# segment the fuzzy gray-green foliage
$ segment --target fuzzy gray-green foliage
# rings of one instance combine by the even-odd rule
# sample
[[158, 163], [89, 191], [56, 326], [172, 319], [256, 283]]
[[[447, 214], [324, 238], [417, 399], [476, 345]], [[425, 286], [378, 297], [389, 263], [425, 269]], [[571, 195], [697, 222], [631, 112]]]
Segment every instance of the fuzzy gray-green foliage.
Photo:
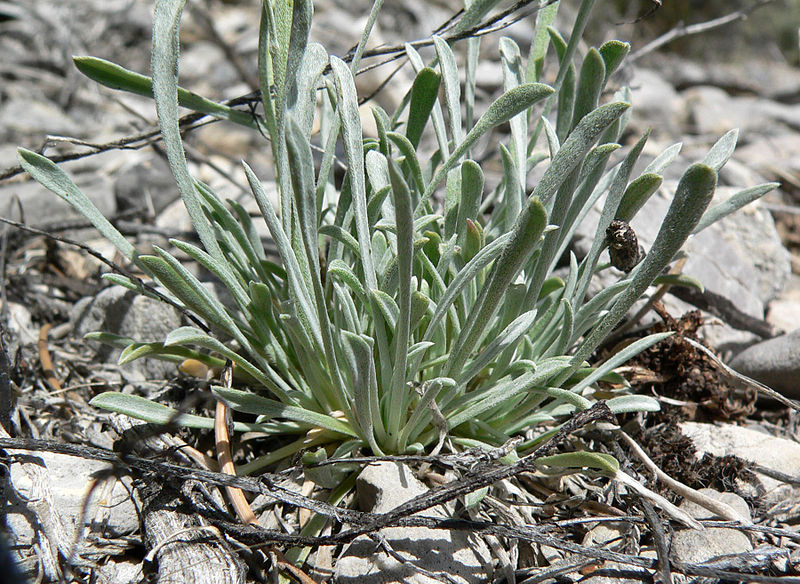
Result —
[[[721, 168], [733, 152], [736, 135], [726, 135], [703, 162], [692, 165], [684, 174], [654, 245], [639, 265], [593, 299], [587, 296], [589, 281], [600, 269], [606, 228], [613, 219], [629, 220], [662, 183], [661, 171], [676, 157], [679, 145], [668, 150], [637, 177], [633, 171], [647, 136], [620, 156], [618, 142], [629, 114], [628, 91], [620, 88], [609, 101], [599, 99], [628, 51], [628, 44], [612, 40], [579, 58], [577, 48], [594, 2], [583, 1], [568, 41], [551, 28], [559, 3], [549, 4], [537, 13], [534, 43], [526, 60], [511, 38], [500, 39], [505, 89], [474, 122], [475, 73], [481, 40], [474, 38], [456, 45], [434, 36], [435, 61], [428, 63], [409, 45], [406, 51], [417, 76], [402, 107], [391, 115], [375, 108], [378, 139], [364, 138], [353, 74], [381, 3], [377, 1], [354, 59], [348, 64], [307, 40], [313, 12], [311, 0], [263, 4], [259, 62], [264, 114], [256, 116], [211, 101], [178, 87], [180, 0], [160, 0], [156, 3], [151, 79], [94, 57], [75, 58], [80, 71], [109, 87], [154, 97], [167, 156], [202, 246], [171, 242], [217, 277], [227, 287], [236, 307], [226, 308], [166, 249], [142, 256], [91, 204], [59, 167], [38, 154], [20, 149], [20, 160], [31, 175], [80, 210], [142, 272], [209, 327], [182, 327], [162, 339], [125, 339], [99, 332], [92, 337], [124, 348], [121, 360], [154, 357], [179, 361], [190, 357], [215, 367], [232, 360], [237, 381], [233, 388], [213, 387], [214, 394], [237, 411], [256, 415], [255, 421], [234, 428], [295, 437], [295, 441], [240, 469], [247, 473], [312, 446], [331, 446], [323, 455], [344, 456], [365, 448], [376, 454], [430, 450], [447, 436], [453, 445], [500, 444], [516, 434], [592, 405], [593, 385], [602, 378], [622, 388], [607, 403], [616, 413], [657, 409], [654, 399], [630, 394], [614, 368], [667, 335], [654, 335], [638, 340], [593, 369], [586, 361], [694, 232], [763, 194], [773, 185], [749, 189], [706, 212]], [[190, 174], [178, 125], [178, 105], [230, 122], [257, 129], [269, 137], [280, 204], [275, 210], [259, 177], [245, 164], [248, 182], [280, 255], [280, 264], [267, 258], [251, 219], [239, 204], [224, 201]], [[572, 257], [565, 281], [552, 275], [575, 229], [590, 207], [606, 196], [594, 246], [581, 262]], [[497, 152], [504, 169], [502, 183], [487, 192], [481, 166], [469, 157], [480, 140], [505, 123], [511, 132]], [[135, 396], [104, 392], [91, 403], [152, 422], [173, 420], [174, 410]], [[455, 28], [469, 31], [497, 2], [473, 2]], [[341, 143], [347, 172], [341, 189], [336, 189], [331, 171], [336, 142]], [[212, 419], [185, 414], [174, 419], [190, 427], [210, 428]], [[461, 84], [455, 53], [467, 51], [467, 79]], [[534, 165], [547, 166], [530, 193], [527, 178]], [[543, 84], [545, 65], [558, 71], [552, 85]], [[325, 112], [320, 135], [312, 135], [313, 119]], [[312, 143], [325, 149], [320, 163], [314, 163]], [[138, 290], [138, 283], [113, 275], [112, 280]], [[233, 340], [224, 345], [211, 330]]]

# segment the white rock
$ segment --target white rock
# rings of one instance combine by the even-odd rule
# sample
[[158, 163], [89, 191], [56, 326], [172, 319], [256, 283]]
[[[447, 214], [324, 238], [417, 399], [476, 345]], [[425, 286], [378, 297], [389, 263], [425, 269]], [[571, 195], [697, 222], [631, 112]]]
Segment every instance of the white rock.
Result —
[[[751, 429], [728, 424], [723, 425], [705, 424], [693, 422], [682, 422], [680, 426], [682, 433], [693, 441], [698, 460], [706, 453], [719, 457], [731, 455], [775, 471], [792, 476], [800, 476], [800, 444]], [[786, 484], [756, 472], [756, 474], [766, 491], [765, 498], [767, 502], [779, 502], [792, 495], [792, 488]]]
[[[76, 540], [76, 531], [83, 516], [83, 525], [90, 530], [82, 534], [82, 545], [77, 554], [91, 545], [85, 537], [89, 532], [108, 537], [129, 535], [138, 531], [139, 523], [136, 508], [130, 498], [131, 489], [114, 479], [99, 485], [86, 504], [93, 473], [109, 468], [107, 463], [48, 452], [33, 453], [8, 450], [11, 453], [25, 455], [28, 461], [10, 465], [12, 486], [15, 492], [8, 497], [11, 502], [6, 515], [9, 538], [8, 542], [23, 572], [36, 574], [37, 559], [28, 552], [45, 536], [58, 550], [64, 558]], [[38, 537], [35, 530], [43, 530]]]
[[[688, 563], [701, 563], [716, 557], [752, 550], [753, 546], [748, 537], [742, 532], [736, 529], [728, 528], [708, 528], [704, 530], [684, 529], [674, 534], [671, 545], [670, 553], [678, 561]], [[737, 495], [732, 493], [721, 493], [712, 489], [700, 489], [701, 493], [729, 505], [745, 516], [750, 517], [750, 511], [745, 501]], [[686, 501], [679, 506], [696, 519], [711, 519], [714, 514], [694, 503]]]
[[800, 350], [800, 328], [791, 332], [759, 343], [745, 350], [731, 361], [731, 366], [738, 371], [763, 383], [791, 398], [800, 398]]
[[[120, 286], [113, 286], [103, 290], [93, 298], [85, 298], [76, 303], [71, 315], [74, 326], [73, 334], [79, 340], [87, 333], [97, 331], [109, 332], [143, 342], [163, 341], [168, 333], [181, 325], [181, 315], [176, 309], [162, 302], [143, 296]], [[131, 381], [140, 381], [165, 378], [176, 374], [176, 364], [152, 359], [142, 359], [122, 366], [123, 375]], [[98, 345], [96, 354], [103, 362], [116, 362], [120, 351], [104, 345]]]
[[[430, 572], [447, 574], [452, 581], [468, 584], [487, 581], [485, 567], [490, 561], [488, 549], [482, 541], [469, 538], [465, 532], [438, 530], [418, 527], [406, 528], [388, 528], [380, 531], [395, 552], [413, 564]], [[335, 567], [335, 581], [339, 583], [380, 584], [396, 583], [431, 584], [439, 581], [425, 575], [411, 566], [402, 564], [382, 551], [373, 540], [365, 536], [357, 539], [345, 548]], [[385, 462], [367, 467], [359, 477], [357, 485], [360, 503], [376, 513], [384, 513], [427, 491], [425, 485], [415, 478], [407, 467], [393, 463]], [[448, 513], [440, 507], [425, 510], [421, 515], [436, 517], [447, 517]]]

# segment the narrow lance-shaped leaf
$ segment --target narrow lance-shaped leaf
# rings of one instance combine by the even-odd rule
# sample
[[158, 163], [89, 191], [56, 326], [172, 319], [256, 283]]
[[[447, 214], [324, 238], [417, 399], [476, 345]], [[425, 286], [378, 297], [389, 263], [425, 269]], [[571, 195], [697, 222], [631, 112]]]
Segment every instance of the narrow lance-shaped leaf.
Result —
[[[127, 415], [133, 418], [154, 424], [176, 424], [183, 427], [210, 430], [214, 428], [214, 419], [183, 413], [176, 409], [149, 400], [144, 397], [116, 392], [105, 392], [91, 399], [89, 405], [110, 411]], [[234, 431], [240, 432], [251, 431], [258, 431], [260, 428], [258, 424], [248, 424], [240, 422], [234, 422]]]
[[524, 313], [519, 316], [513, 321], [493, 340], [486, 347], [464, 370], [457, 380], [460, 385], [466, 384], [479, 373], [483, 368], [487, 366], [502, 352], [511, 347], [515, 346], [524, 334], [528, 332], [533, 324], [537, 313], [536, 309]]
[[546, 204], [558, 188], [571, 172], [583, 159], [588, 151], [606, 127], [625, 112], [631, 105], [624, 102], [616, 102], [601, 106], [585, 116], [564, 142], [532, 194]]
[[576, 93], [572, 123], [573, 127], [577, 125], [584, 116], [596, 108], [605, 80], [605, 64], [600, 54], [596, 49], [591, 48], [585, 57], [580, 72]]
[[306, 51], [313, 14], [313, 0], [293, 0], [293, 6], [290, 35], [287, 55], [286, 70], [292, 74], [287, 76], [287, 84], [285, 96], [285, 105], [287, 109], [293, 107], [298, 98], [298, 79], [297, 74]]
[[[439, 149], [439, 155], [444, 159], [449, 158], [450, 154], [449, 146], [447, 138], [441, 104], [438, 99], [438, 93], [434, 100], [431, 115], [437, 142]], [[411, 44], [405, 43], [405, 50], [411, 64], [416, 73], [420, 73], [425, 67], [424, 63], [421, 56]]]
[[557, 13], [560, 3], [557, 1], [540, 9], [536, 16], [536, 21], [534, 38], [531, 45], [527, 63], [526, 82], [532, 82], [539, 81], [542, 75], [544, 67], [544, 59], [547, 53], [550, 39], [548, 29], [553, 22]]
[[414, 254], [413, 245], [414, 236], [413, 217], [410, 193], [394, 161], [390, 159], [389, 168], [395, 212], [397, 243], [397, 258], [399, 269], [398, 289], [399, 315], [394, 337], [395, 349], [394, 366], [391, 379], [387, 431], [391, 440], [397, 437], [409, 397], [406, 386], [406, 372], [411, 316], [411, 289], [412, 267]]
[[[112, 89], [124, 91], [147, 97], [153, 97], [152, 78], [127, 69], [115, 63], [100, 58], [88, 56], [74, 56], [73, 61], [79, 71], [86, 76], [94, 81]], [[178, 104], [183, 107], [252, 128], [258, 128], [257, 118], [247, 112], [239, 111], [228, 106], [214, 102], [182, 87], [178, 87]]]
[[509, 241], [504, 248], [501, 256], [494, 265], [489, 277], [472, 309], [465, 325], [457, 338], [446, 369], [448, 376], [457, 378], [463, 366], [479, 339], [485, 332], [490, 320], [500, 305], [500, 299], [539, 242], [541, 236], [547, 224], [547, 215], [543, 205], [539, 200], [532, 197], [516, 224]]
[[[520, 212], [523, 201], [523, 189], [519, 182], [519, 173], [515, 163], [514, 158], [505, 145], [500, 144], [501, 159], [503, 166], [503, 194], [502, 211], [503, 225], [506, 230], [511, 230]], [[496, 209], [492, 216], [494, 217], [495, 213], [500, 213], [501, 209]]]
[[718, 173], [732, 155], [736, 146], [738, 135], [738, 129], [734, 129], [729, 131], [716, 142], [709, 151], [702, 162], [713, 168]]
[[424, 192], [425, 186], [424, 180], [420, 164], [416, 152], [415, 147], [407, 137], [395, 132], [387, 132], [387, 138], [391, 140], [397, 147], [405, 158], [404, 165], [408, 167], [409, 169], [418, 193]]
[[406, 129], [406, 136], [415, 150], [418, 146], [421, 136], [430, 116], [438, 95], [441, 76], [430, 68], [424, 67], [417, 75], [412, 86], [408, 119]]
[[[298, 217], [300, 224], [300, 231], [308, 265], [312, 267], [310, 274], [316, 308], [316, 319], [319, 325], [328, 368], [331, 374], [331, 382], [339, 388], [343, 387], [343, 381], [337, 365], [333, 342], [333, 335], [319, 270], [314, 268], [319, 265], [319, 250], [314, 181], [314, 165], [310, 144], [302, 129], [292, 117], [288, 119], [286, 140]], [[343, 408], [343, 398], [338, 405]]]
[[153, 76], [153, 92], [165, 150], [173, 174], [192, 223], [208, 253], [220, 261], [224, 261], [224, 257], [219, 247], [213, 229], [202, 210], [194, 184], [189, 172], [179, 127], [178, 110], [178, 87], [177, 83], [178, 65], [180, 20], [185, 0], [157, 0], [154, 13], [153, 42], [151, 65]]
[[307, 334], [317, 342], [319, 347], [323, 348], [322, 334], [311, 297], [304, 283], [303, 276], [294, 250], [274, 210], [267, 194], [262, 184], [250, 167], [246, 163], [242, 163], [246, 176], [263, 217], [271, 233], [287, 273], [288, 281], [293, 290], [298, 316], [306, 329]]
[[[574, 64], [570, 63], [558, 93], [556, 128], [555, 133], [561, 141], [565, 140], [573, 126], [573, 117], [575, 109], [575, 101], [577, 82], [577, 73]], [[543, 117], [540, 121], [544, 124], [548, 119]], [[546, 131], [548, 126], [544, 126]], [[549, 137], [547, 141], [552, 141]]]
[[317, 81], [327, 65], [329, 56], [323, 46], [317, 43], [310, 43], [306, 49], [299, 67], [296, 82], [296, 101], [291, 105], [291, 110], [297, 122], [302, 127], [305, 137], [310, 138], [313, 127], [313, 123], [317, 100], [316, 89]]
[[[520, 201], [524, 201], [524, 191], [526, 184], [527, 167], [526, 163], [527, 155], [527, 115], [523, 112], [511, 118], [509, 122], [511, 128], [513, 149], [518, 176], [518, 183], [520, 187]], [[505, 37], [500, 40], [500, 49], [503, 68], [504, 90], [508, 91], [523, 83], [523, 74], [519, 47], [512, 39]]]
[[621, 200], [616, 212], [615, 218], [622, 221], [629, 222], [649, 199], [660, 187], [663, 182], [663, 177], [655, 173], [645, 173], [629, 183]]
[[330, 416], [299, 407], [287, 405], [280, 402], [257, 395], [253, 393], [219, 386], [212, 386], [212, 391], [215, 396], [223, 400], [235, 411], [273, 418], [283, 418], [318, 427], [347, 436], [356, 436], [355, 432], [346, 424]]
[[426, 189], [416, 210], [415, 215], [422, 214], [423, 206], [446, 175], [458, 162], [467, 150], [484, 134], [494, 127], [507, 121], [517, 114], [527, 109], [540, 100], [553, 93], [553, 89], [547, 85], [539, 84], [525, 84], [505, 93], [492, 104], [447, 160], [437, 171]]
[[453, 145], [457, 148], [463, 138], [463, 131], [461, 123], [461, 109], [460, 82], [454, 54], [448, 44], [441, 37], [434, 35], [433, 39], [442, 72], [442, 80], [444, 84], [445, 100], [448, 111]]
[[479, 165], [475, 162], [471, 160], [465, 160], [461, 167], [461, 200], [458, 208], [458, 212], [456, 224], [456, 231], [458, 235], [457, 243], [463, 247], [465, 242], [467, 227], [467, 219], [477, 220], [478, 213], [484, 185], [484, 175]]
[[697, 233], [714, 223], [752, 202], [758, 199], [767, 193], [779, 187], [780, 183], [774, 182], [755, 186], [743, 190], [736, 193], [724, 201], [708, 209], [692, 233]]
[[605, 82], [607, 82], [612, 73], [617, 69], [630, 51], [630, 44], [616, 40], [609, 40], [600, 47], [599, 52], [602, 57], [605, 64]]
[[64, 171], [48, 158], [24, 148], [18, 148], [18, 159], [22, 168], [30, 174], [35, 180], [67, 202], [93, 224], [96, 229], [120, 251], [124, 257], [141, 268], [145, 268], [138, 260], [138, 255], [134, 247], [104, 216], [89, 198], [84, 194]]
[[716, 187], [717, 175], [713, 168], [703, 164], [695, 164], [689, 167], [680, 180], [675, 196], [649, 253], [632, 274], [632, 281], [630, 286], [622, 292], [608, 313], [588, 335], [572, 359], [570, 369], [558, 377], [557, 382], [563, 382], [572, 372], [576, 370], [613, 328], [624, 316], [628, 310], [672, 259], [696, 226], [712, 198]]
[[380, 413], [378, 399], [378, 391], [372, 354], [373, 348], [370, 338], [343, 330], [343, 337], [353, 355], [355, 369], [353, 373], [355, 385], [352, 389], [354, 409], [353, 411], [364, 438], [377, 456], [381, 451], [376, 441], [375, 433], [379, 431], [381, 436], [385, 441], [385, 434]]
[[[356, 231], [361, 253], [361, 261], [366, 286], [371, 292], [378, 290], [378, 285], [375, 267], [372, 256], [372, 240], [370, 234], [367, 211], [363, 144], [358, 103], [353, 75], [344, 62], [336, 57], [331, 57], [331, 65], [337, 90], [340, 96], [339, 105], [343, 143], [348, 165], [348, 174], [351, 190]], [[391, 376], [391, 365], [387, 339], [383, 327], [376, 326], [376, 340], [378, 353], [381, 360], [381, 375], [388, 380]], [[379, 308], [373, 299], [370, 303], [373, 317], [377, 319], [380, 313]]]

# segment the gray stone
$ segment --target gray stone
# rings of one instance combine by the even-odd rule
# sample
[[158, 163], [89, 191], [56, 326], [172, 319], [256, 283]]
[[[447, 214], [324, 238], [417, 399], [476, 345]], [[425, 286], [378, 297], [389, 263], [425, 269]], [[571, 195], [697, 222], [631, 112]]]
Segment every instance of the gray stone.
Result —
[[87, 536], [92, 533], [108, 538], [130, 535], [140, 530], [136, 507], [130, 497], [131, 487], [113, 478], [98, 484], [87, 503], [93, 474], [108, 468], [107, 463], [48, 452], [31, 453], [8, 450], [14, 454], [25, 456], [19, 463], [10, 465], [10, 481], [14, 491], [8, 493], [10, 505], [6, 510], [6, 524], [9, 544], [22, 571], [29, 576], [36, 576], [42, 557], [29, 553], [44, 541], [49, 542], [51, 553], [59, 553], [64, 557], [68, 556], [80, 527], [82, 533], [81, 544], [77, 550], [77, 558], [91, 551], [93, 539]]
[[[685, 529], [675, 533], [672, 539], [670, 552], [674, 559], [686, 563], [701, 563], [720, 556], [731, 555], [752, 550], [753, 546], [748, 537], [742, 532], [736, 529], [728, 528], [707, 528], [703, 530]], [[712, 489], [704, 488], [699, 491], [711, 498], [727, 504], [746, 516], [750, 518], [750, 511], [745, 501], [737, 495], [732, 493], [721, 493]], [[710, 519], [715, 516], [703, 507], [691, 502], [684, 502], [679, 507], [697, 519]]]
[[[73, 334], [78, 339], [90, 332], [98, 331], [109, 332], [143, 342], [163, 341], [167, 334], [181, 325], [181, 315], [176, 309], [164, 303], [138, 294], [120, 286], [112, 286], [102, 291], [93, 298], [84, 298], [75, 305], [71, 318], [74, 324]], [[176, 375], [176, 364], [152, 359], [141, 359], [121, 366], [123, 375], [129, 382], [135, 382], [154, 379], [161, 379]], [[121, 351], [100, 344], [97, 348], [97, 358], [102, 362], [116, 362]]]
[[33, 325], [30, 311], [24, 305], [14, 302], [7, 302], [8, 318], [6, 322], [7, 329], [9, 333], [7, 341], [9, 343], [7, 349], [8, 355], [15, 355], [20, 346], [37, 344], [38, 334]]
[[114, 183], [114, 193], [118, 212], [122, 212], [135, 209], [144, 209], [155, 215], [159, 213], [173, 201], [180, 198], [175, 179], [170, 170], [168, 164], [159, 156], [149, 156], [148, 158], [130, 163], [119, 172]]
[[[489, 553], [483, 541], [470, 539], [465, 532], [437, 530], [419, 527], [408, 528], [388, 528], [380, 531], [379, 535], [384, 537], [394, 551], [408, 561], [402, 564], [381, 550], [377, 543], [365, 536], [357, 539], [345, 548], [335, 567], [335, 582], [342, 583], [384, 584], [396, 582], [401, 583], [427, 584], [439, 581], [415, 567], [434, 574], [447, 574], [452, 582], [475, 583], [486, 581], [487, 576], [485, 567], [489, 561]], [[384, 462], [367, 467], [359, 476], [357, 487], [360, 505], [376, 513], [384, 513], [427, 491], [426, 487], [413, 476], [409, 468], [395, 463]], [[423, 515], [435, 517], [448, 517], [447, 511], [439, 506], [425, 511]]]
[[[768, 434], [752, 429], [729, 424], [720, 425], [684, 422], [679, 425], [683, 434], [691, 439], [696, 449], [696, 456], [698, 460], [706, 453], [718, 457], [732, 455], [744, 460], [790, 476], [800, 476], [800, 445], [796, 442]], [[764, 490], [766, 505], [783, 501], [791, 497], [796, 497], [791, 486], [755, 471], [755, 475]]]
[[800, 398], [800, 328], [788, 333], [759, 343], [750, 347], [735, 357], [730, 364], [736, 370], [765, 384], [791, 398]]
[[667, 136], [674, 136], [679, 134], [678, 120], [682, 101], [678, 93], [671, 84], [664, 80], [663, 76], [654, 70], [643, 68], [635, 68], [629, 83], [631, 89], [633, 109], [632, 120], [636, 129], [643, 130], [651, 126], [656, 135], [663, 134]]
[[696, 133], [703, 135], [721, 135], [735, 126], [741, 129], [743, 143], [758, 136], [767, 136], [796, 127], [796, 121], [800, 115], [800, 106], [783, 104], [759, 97], [743, 96], [730, 96], [725, 90], [711, 86], [697, 86], [682, 93], [685, 100], [685, 117]]
[[748, 166], [762, 173], [771, 180], [777, 180], [800, 173], [800, 135], [796, 131], [784, 133], [772, 133], [766, 136], [758, 137], [737, 149], [737, 157], [741, 160], [747, 162]]
[[[13, 143], [18, 141], [21, 137], [31, 134], [36, 130], [40, 130], [40, 141], [44, 140], [45, 135], [75, 136], [79, 134], [81, 126], [57, 106], [41, 97], [35, 100], [18, 97], [8, 101], [0, 107], [0, 141]], [[84, 131], [90, 129], [84, 127]]]
[[784, 332], [794, 330], [800, 322], [800, 276], [792, 273], [780, 295], [769, 303], [767, 317], [767, 321], [779, 330]]

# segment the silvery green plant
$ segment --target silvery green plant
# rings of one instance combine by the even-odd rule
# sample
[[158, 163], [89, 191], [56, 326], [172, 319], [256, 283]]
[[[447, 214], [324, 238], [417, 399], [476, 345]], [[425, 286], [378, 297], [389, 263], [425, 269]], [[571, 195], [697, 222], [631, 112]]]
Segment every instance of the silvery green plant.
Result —
[[[20, 149], [20, 162], [34, 178], [72, 204], [166, 295], [206, 326], [183, 326], [161, 339], [129, 339], [98, 332], [89, 337], [122, 348], [121, 363], [147, 356], [179, 362], [191, 358], [212, 366], [234, 363], [235, 387], [211, 386], [215, 397], [239, 412], [255, 415], [254, 422], [235, 422], [234, 429], [297, 439], [239, 468], [247, 474], [306, 449], [316, 458], [341, 457], [364, 451], [380, 454], [430, 451], [449, 439], [453, 447], [498, 445], [543, 423], [552, 427], [571, 411], [591, 407], [597, 381], [615, 381], [621, 389], [606, 402], [614, 412], [656, 410], [657, 401], [629, 393], [615, 368], [670, 333], [647, 335], [594, 367], [586, 362], [649, 287], [668, 278], [662, 275], [689, 236], [775, 187], [772, 183], [743, 191], [709, 209], [719, 171], [734, 151], [736, 132], [725, 134], [702, 161], [686, 169], [652, 247], [637, 265], [592, 298], [587, 293], [592, 277], [609, 266], [600, 262], [611, 221], [629, 221], [662, 183], [662, 171], [675, 160], [681, 145], [671, 146], [635, 177], [634, 168], [647, 139], [646, 134], [622, 156], [619, 140], [631, 110], [627, 88], [600, 102], [610, 78], [628, 53], [628, 44], [612, 40], [578, 58], [577, 49], [594, 2], [583, 0], [568, 41], [552, 28], [559, 3], [542, 3], [527, 60], [510, 37], [499, 40], [505, 91], [478, 117], [474, 103], [480, 38], [454, 45], [433, 36], [434, 58], [428, 62], [409, 44], [405, 50], [416, 77], [401, 107], [392, 114], [372, 108], [378, 138], [364, 138], [354, 76], [381, 2], [375, 4], [362, 39], [349, 64], [307, 40], [314, 10], [311, 0], [263, 2], [258, 63], [263, 111], [257, 115], [214, 102], [177, 86], [181, 0], [156, 1], [151, 79], [95, 57], [75, 57], [76, 66], [90, 78], [112, 88], [154, 97], [167, 157], [202, 245], [171, 239], [172, 245], [211, 272], [227, 289], [236, 307], [226, 307], [169, 251], [155, 246], [152, 255], [141, 255], [100, 213], [61, 169], [42, 155]], [[276, 210], [257, 174], [245, 163], [247, 180], [280, 256], [280, 263], [267, 258], [253, 220], [239, 203], [221, 200], [210, 187], [191, 177], [179, 129], [179, 106], [262, 132], [269, 140], [280, 203]], [[138, 396], [109, 392], [92, 399], [96, 406], [152, 422], [173, 421], [188, 427], [211, 429], [213, 419], [181, 412]], [[566, 278], [552, 275], [579, 223], [602, 196], [605, 201], [591, 250], [580, 262], [570, 253]], [[486, 188], [483, 169], [470, 155], [481, 140], [501, 124], [511, 130], [498, 148], [504, 176], [496, 188]], [[470, 2], [453, 32], [475, 27], [496, 2]], [[337, 190], [332, 171], [337, 143], [344, 153], [345, 179]], [[136, 280], [109, 273], [106, 279], [150, 295]], [[461, 84], [454, 51], [465, 50], [466, 82]], [[546, 60], [555, 59], [555, 82], [543, 84]], [[528, 176], [537, 165], [545, 169], [529, 193]], [[524, 452], [549, 435], [545, 431], [518, 447]], [[590, 464], [613, 470], [614, 460], [600, 456]], [[586, 458], [562, 458], [558, 465], [585, 464]]]

